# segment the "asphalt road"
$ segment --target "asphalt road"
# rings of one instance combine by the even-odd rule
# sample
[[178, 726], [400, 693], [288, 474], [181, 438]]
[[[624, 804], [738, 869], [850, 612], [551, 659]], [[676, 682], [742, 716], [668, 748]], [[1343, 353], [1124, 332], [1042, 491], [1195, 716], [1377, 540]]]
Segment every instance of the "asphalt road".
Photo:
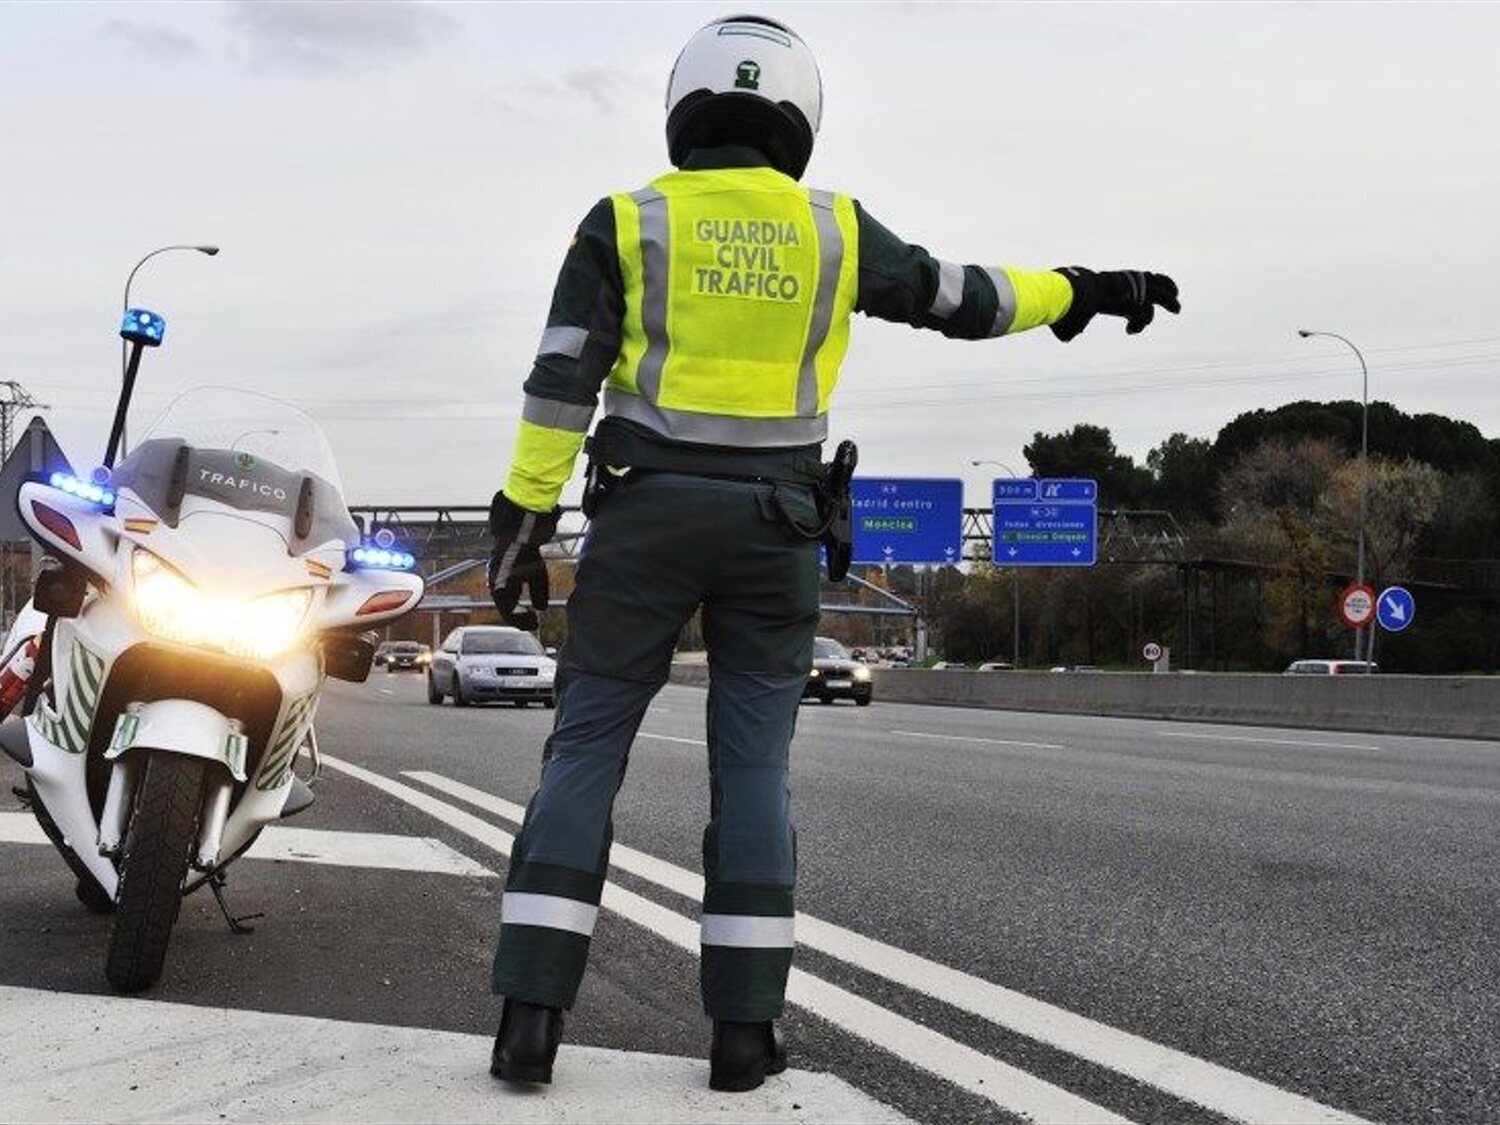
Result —
[[[877, 702], [867, 709], [803, 705], [794, 752], [793, 789], [801, 868], [798, 978], [785, 1026], [796, 1067], [830, 1073], [904, 1114], [928, 1121], [1121, 1116], [1136, 1121], [1303, 1120], [1327, 1111], [1385, 1121], [1488, 1121], [1500, 1118], [1500, 743], [925, 708]], [[500, 881], [303, 863], [245, 863], [230, 878], [235, 909], [267, 913], [252, 936], [230, 937], [209, 898], [188, 899], [158, 996], [163, 1001], [490, 1034], [499, 1009], [486, 992]], [[708, 802], [701, 689], [668, 687], [646, 719], [616, 811], [617, 866], [595, 937], [590, 974], [566, 1028], [570, 1043], [702, 1058], [708, 1043], [687, 927]], [[536, 779], [550, 711], [428, 706], [419, 676], [376, 674], [366, 686], [333, 685], [318, 719], [329, 767], [299, 827], [434, 838], [494, 872]], [[99, 993], [106, 921], [82, 913], [60, 861], [43, 846], [0, 842], [0, 985]], [[19, 770], [0, 765], [5, 809]]]

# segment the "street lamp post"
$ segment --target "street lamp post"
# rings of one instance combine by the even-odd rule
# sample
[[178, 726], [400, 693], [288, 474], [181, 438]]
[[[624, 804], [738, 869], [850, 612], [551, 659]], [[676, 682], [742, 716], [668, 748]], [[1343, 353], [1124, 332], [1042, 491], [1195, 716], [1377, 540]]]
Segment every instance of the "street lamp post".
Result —
[[[143, 256], [130, 270], [125, 285], [122, 306], [122, 314], [130, 309], [130, 289], [136, 274], [146, 262], [157, 255], [171, 251], [188, 250], [194, 251], [210, 256], [218, 255], [220, 247], [211, 245], [198, 245], [174, 244], [157, 248]], [[128, 368], [129, 343], [122, 339], [122, 380]], [[125, 431], [122, 424], [121, 435], [121, 456], [125, 453], [126, 446]]]
[[[1363, 586], [1365, 581], [1366, 536], [1369, 478], [1368, 451], [1368, 368], [1361, 352], [1350, 340], [1336, 333], [1314, 330], [1298, 329], [1298, 335], [1304, 339], [1319, 336], [1336, 339], [1348, 347], [1355, 355], [1360, 365], [1362, 373], [1361, 481], [1358, 538], [1357, 582]], [[1361, 659], [1362, 638], [1366, 629], [1373, 629], [1373, 624], [1355, 630], [1355, 644], [1354, 659]], [[1371, 649], [1367, 638], [1363, 645], [1366, 660]]]
[[[1021, 665], [1020, 644], [1021, 640], [1021, 623], [1019, 577], [1020, 566], [1013, 566], [1013, 647], [1012, 652], [1013, 662], [1018, 670]], [[996, 460], [971, 460], [971, 466], [993, 465], [1008, 473], [1014, 478], [1018, 477], [1014, 470], [1005, 464]], [[991, 561], [994, 562], [994, 537], [992, 529], [991, 552]]]

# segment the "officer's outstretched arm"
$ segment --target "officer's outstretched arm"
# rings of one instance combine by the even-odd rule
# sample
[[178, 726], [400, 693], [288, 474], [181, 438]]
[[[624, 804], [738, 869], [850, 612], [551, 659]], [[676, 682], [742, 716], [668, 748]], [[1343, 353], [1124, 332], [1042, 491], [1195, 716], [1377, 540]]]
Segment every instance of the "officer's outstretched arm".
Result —
[[1079, 267], [1034, 272], [1010, 266], [967, 265], [940, 260], [918, 245], [901, 240], [856, 204], [859, 226], [859, 290], [855, 310], [877, 317], [936, 331], [955, 339], [982, 339], [1017, 333], [1048, 324], [1063, 341], [1074, 338], [1096, 314], [1116, 315], [1127, 318], [1126, 332], [1139, 332], [1151, 321], [1155, 306], [1180, 311], [1175, 283], [1165, 275], [1132, 271], [1093, 272]]

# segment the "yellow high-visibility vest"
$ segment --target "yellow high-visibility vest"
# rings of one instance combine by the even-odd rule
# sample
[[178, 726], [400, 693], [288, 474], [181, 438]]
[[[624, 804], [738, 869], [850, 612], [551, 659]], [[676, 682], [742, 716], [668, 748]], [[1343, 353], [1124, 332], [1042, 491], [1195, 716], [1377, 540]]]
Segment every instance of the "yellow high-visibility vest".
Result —
[[637, 422], [673, 440], [736, 447], [787, 447], [821, 442], [827, 435], [827, 408], [845, 352], [857, 293], [858, 225], [852, 198], [807, 188], [780, 172], [764, 167], [671, 172], [641, 191], [612, 197], [625, 299], [621, 350], [605, 385], [605, 414]]

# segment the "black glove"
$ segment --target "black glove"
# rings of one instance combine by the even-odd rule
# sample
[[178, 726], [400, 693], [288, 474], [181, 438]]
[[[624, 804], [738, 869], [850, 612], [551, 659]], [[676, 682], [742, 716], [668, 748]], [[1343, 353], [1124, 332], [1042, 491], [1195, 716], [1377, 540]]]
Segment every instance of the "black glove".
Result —
[[[544, 513], [532, 512], [515, 504], [498, 491], [492, 501], [489, 518], [490, 526], [495, 542], [488, 569], [489, 585], [496, 606], [506, 624], [529, 631], [537, 630], [539, 624], [538, 613], [549, 605], [549, 576], [539, 549], [554, 536], [561, 512], [560, 507]], [[524, 588], [529, 589], [531, 609], [516, 611]]]
[[1160, 306], [1175, 314], [1180, 312], [1177, 286], [1171, 278], [1162, 274], [1138, 271], [1120, 271], [1094, 272], [1082, 267], [1072, 266], [1057, 269], [1070, 282], [1074, 295], [1068, 313], [1050, 328], [1061, 341], [1069, 341], [1082, 332], [1094, 315], [1102, 313], [1127, 318], [1126, 333], [1140, 333], [1153, 319], [1155, 306]]

